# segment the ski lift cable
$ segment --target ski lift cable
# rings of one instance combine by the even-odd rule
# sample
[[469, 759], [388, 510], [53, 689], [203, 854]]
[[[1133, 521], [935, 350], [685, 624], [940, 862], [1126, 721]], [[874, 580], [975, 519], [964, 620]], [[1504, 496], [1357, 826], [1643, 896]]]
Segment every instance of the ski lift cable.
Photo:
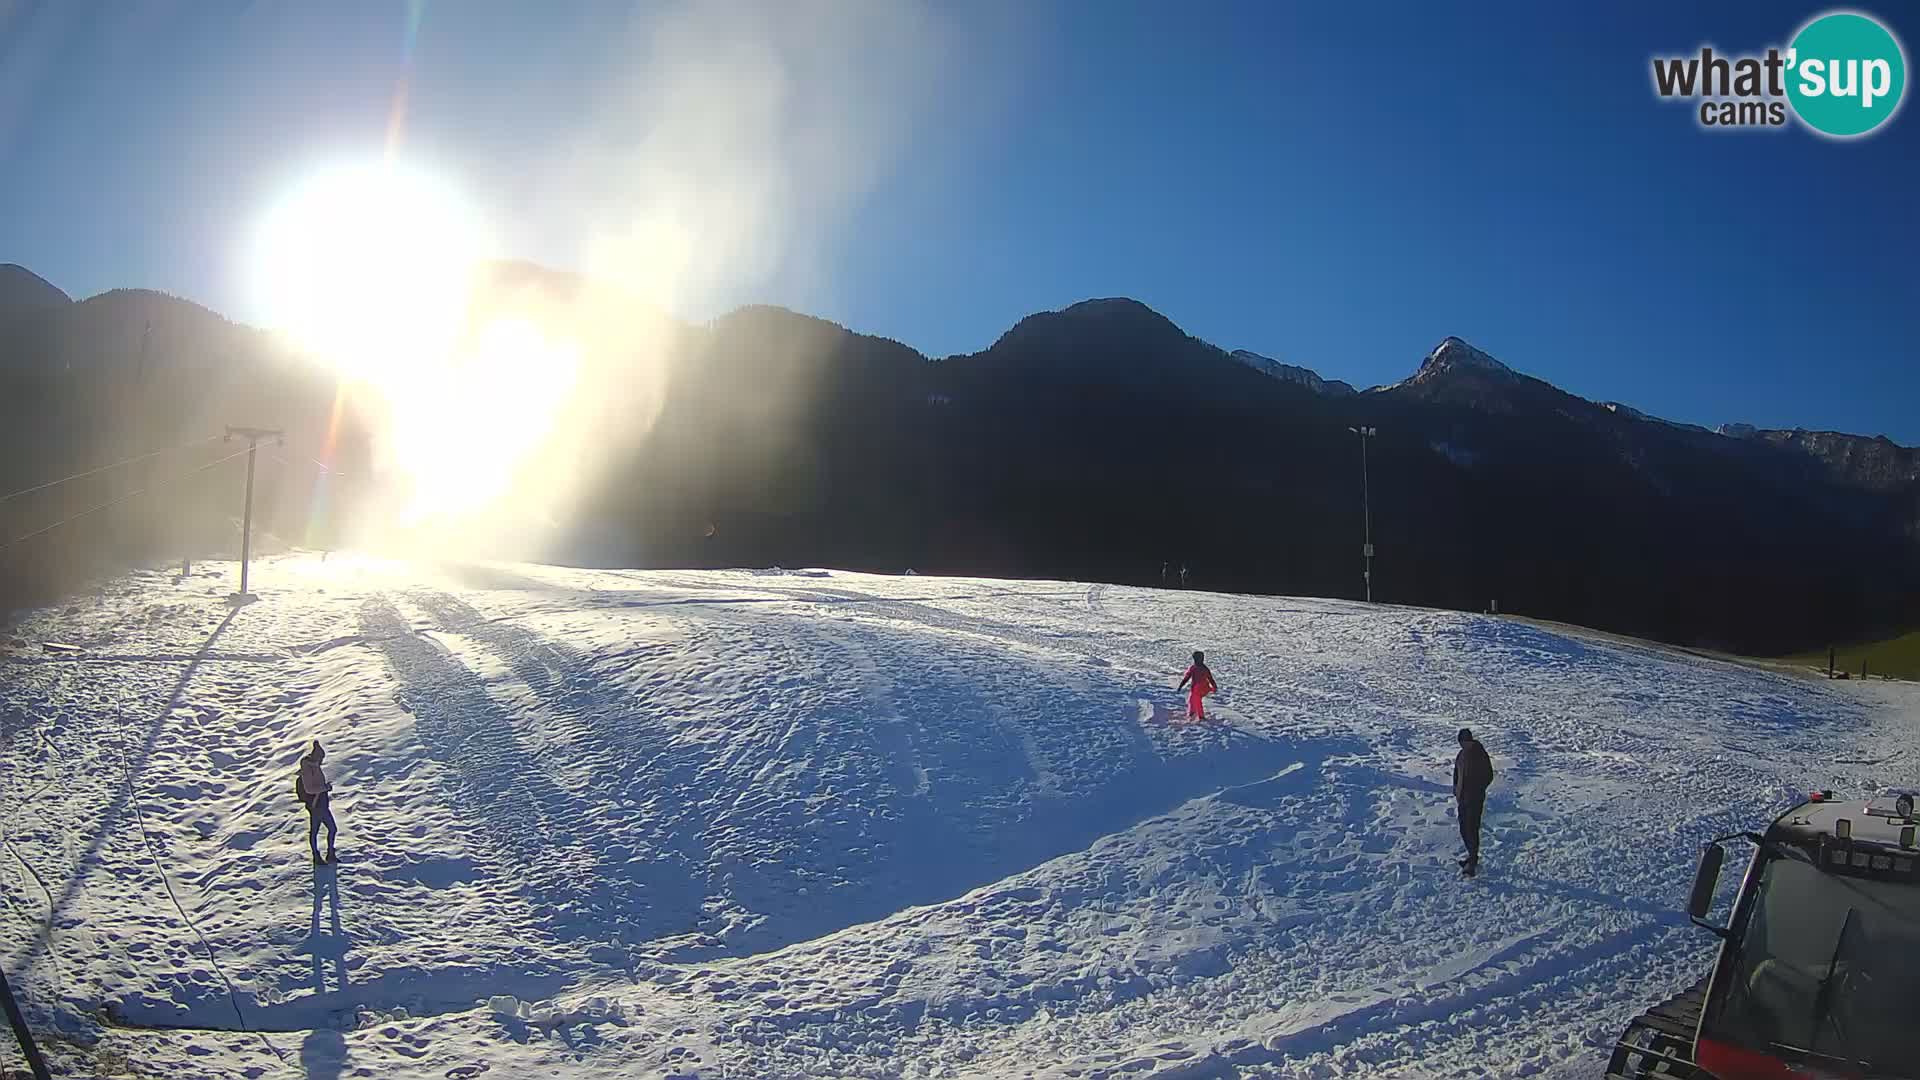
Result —
[[165, 891], [182, 920], [199, 940], [211, 967], [219, 977], [227, 992], [241, 1030], [256, 1035], [281, 1062], [286, 1062], [285, 1054], [262, 1032], [257, 1032], [248, 1025], [233, 984], [219, 964], [212, 945], [204, 933], [188, 914], [179, 900], [159, 854], [145, 825], [138, 790], [134, 787], [133, 775], [126, 747], [127, 733], [123, 732], [117, 744], [123, 767], [123, 776], [142, 839], [160, 877]]
[[9, 906], [19, 911], [45, 943], [44, 949], [53, 969], [55, 987], [64, 985], [67, 979], [53, 942], [53, 924], [58, 909], [57, 904], [45, 880], [20, 850], [10, 837], [0, 843], [9, 851], [46, 896], [49, 914], [44, 924], [27, 912], [25, 904], [8, 895]]
[[201, 445], [220, 439], [219, 434], [175, 446], [153, 451], [104, 465], [79, 473], [26, 488], [0, 497], [0, 502], [5, 502], [72, 481], [82, 479], [141, 461]]
[[248, 453], [249, 449], [242, 449], [184, 473], [160, 481], [149, 486], [87, 509], [42, 528], [8, 541], [0, 550], [7, 549], [55, 530], [80, 519], [110, 508], [151, 492], [166, 485], [207, 470]]
[[[306, 462], [319, 469], [324, 474], [338, 477], [347, 475], [339, 472], [332, 466], [313, 458], [307, 457]], [[300, 464], [276, 452], [272, 455], [282, 466], [294, 467]]]

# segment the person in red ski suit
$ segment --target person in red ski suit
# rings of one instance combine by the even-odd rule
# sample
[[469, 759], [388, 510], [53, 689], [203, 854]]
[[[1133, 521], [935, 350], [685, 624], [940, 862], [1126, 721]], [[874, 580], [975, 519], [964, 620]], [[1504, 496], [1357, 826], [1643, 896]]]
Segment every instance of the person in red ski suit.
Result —
[[1203, 698], [1218, 690], [1218, 685], [1204, 660], [1204, 652], [1194, 651], [1192, 664], [1185, 673], [1177, 689], [1188, 689], [1189, 699], [1187, 718], [1191, 720], [1205, 720]]

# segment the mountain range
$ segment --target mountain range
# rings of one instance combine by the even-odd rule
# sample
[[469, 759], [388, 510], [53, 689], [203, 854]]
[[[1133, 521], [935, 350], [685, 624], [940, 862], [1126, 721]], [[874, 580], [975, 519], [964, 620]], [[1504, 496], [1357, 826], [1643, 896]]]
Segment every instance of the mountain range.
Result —
[[[1920, 453], [1883, 437], [1728, 425], [1717, 432], [1574, 396], [1449, 336], [1394, 385], [1359, 390], [1292, 364], [1203, 342], [1133, 299], [1099, 299], [1025, 317], [984, 351], [939, 359], [782, 308], [752, 307], [694, 326], [601, 298], [568, 436], [606, 449], [547, 558], [619, 566], [829, 565], [860, 569], [1161, 584], [1186, 567], [1192, 587], [1277, 594], [1362, 596], [1362, 531], [1371, 530], [1376, 601], [1525, 613], [1678, 642], [1750, 652], [1786, 652], [1911, 626], [1920, 604]], [[283, 424], [293, 455], [317, 448], [338, 416], [336, 387], [257, 332], [176, 297], [123, 290], [75, 303], [25, 269], [0, 267], [0, 373], [8, 392], [7, 487], [230, 423]], [[519, 263], [497, 267], [495, 298], [564, 331], [594, 284]], [[311, 477], [269, 500], [289, 535], [313, 531]], [[352, 414], [333, 434], [333, 453], [364, 470], [374, 417]], [[96, 562], [69, 544], [62, 572], [10, 563], [16, 596]], [[38, 518], [8, 503], [0, 520], [15, 534]], [[1361, 426], [1378, 430], [1365, 449], [1368, 522], [1363, 519]], [[658, 375], [635, 390], [637, 365]]]

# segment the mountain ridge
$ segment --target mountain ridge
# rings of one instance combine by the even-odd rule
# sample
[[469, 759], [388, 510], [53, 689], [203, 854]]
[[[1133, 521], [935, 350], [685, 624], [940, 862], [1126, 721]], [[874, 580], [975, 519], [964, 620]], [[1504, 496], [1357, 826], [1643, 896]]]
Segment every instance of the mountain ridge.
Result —
[[0, 267], [0, 322], [5, 322], [21, 315], [72, 304], [73, 300], [68, 294], [25, 267], [15, 263], [2, 263]]
[[[1880, 437], [1732, 428], [1724, 435], [1579, 397], [1515, 369], [1456, 336], [1443, 337], [1404, 381], [1347, 395], [1310, 371], [1204, 342], [1138, 300], [1106, 297], [1024, 317], [984, 351], [933, 359], [904, 344], [782, 308], [752, 304], [700, 325], [631, 305], [617, 292], [518, 266], [489, 310], [578, 335], [588, 357], [565, 405], [571, 443], [595, 449], [541, 558], [603, 566], [702, 567], [776, 565], [1154, 584], [1163, 565], [1189, 564], [1195, 585], [1226, 592], [1361, 596], [1361, 463], [1351, 427], [1378, 428], [1366, 446], [1376, 598], [1471, 611], [1488, 606], [1690, 645], [1778, 654], [1897, 629], [1920, 607], [1920, 480], [1915, 451]], [[369, 468], [377, 419], [353, 403], [342, 417], [333, 375], [296, 376], [270, 335], [157, 293], [118, 292], [65, 308], [44, 337], [0, 336], [0, 399], [11, 399], [0, 480], [29, 483], [243, 422], [287, 428], [290, 461], [323, 457], [349, 477]], [[353, 484], [303, 492], [294, 471], [265, 526], [310, 537], [384, 517]], [[10, 503], [0, 523], [23, 534], [58, 516]], [[93, 554], [138, 549], [152, 530], [110, 514], [120, 541]], [[214, 483], [193, 512], [225, 513], [233, 496]], [[503, 505], [541, 505], [535, 469]]]
[[1310, 368], [1288, 364], [1246, 349], [1235, 349], [1229, 355], [1250, 367], [1282, 380], [1299, 384], [1317, 393], [1339, 397], [1347, 397], [1359, 392], [1346, 381], [1326, 379]]
[[[1884, 435], [1813, 427], [1768, 428], [1728, 420], [1714, 427], [1670, 419], [1617, 401], [1586, 398], [1509, 365], [1457, 335], [1448, 334], [1426, 354], [1409, 375], [1398, 382], [1360, 389], [1345, 381], [1324, 377], [1315, 368], [1283, 362], [1251, 349], [1221, 347], [1184, 329], [1178, 322], [1139, 299], [1123, 296], [1085, 298], [1061, 308], [1029, 313], [1000, 334], [986, 350], [938, 357], [891, 337], [862, 331], [836, 321], [776, 304], [747, 303], [712, 319], [714, 325], [745, 313], [778, 312], [860, 338], [891, 343], [934, 362], [981, 355], [1025, 327], [1102, 319], [1131, 319], [1162, 334], [1197, 343], [1271, 377], [1335, 397], [1392, 391], [1462, 373], [1488, 378], [1525, 380], [1632, 420], [1736, 438], [1773, 435], [1784, 441], [1797, 433], [1866, 441], [1883, 440], [1900, 451], [1920, 452], [1920, 445], [1910, 446]], [[119, 295], [159, 298], [181, 304], [238, 328], [269, 332], [232, 319], [198, 302], [159, 290], [121, 287], [76, 300], [19, 263], [0, 263], [0, 316], [5, 312], [4, 296], [14, 279], [36, 283], [65, 306], [81, 306]], [[507, 288], [529, 283], [572, 296], [595, 287], [593, 279], [577, 272], [556, 270], [525, 259], [501, 259], [488, 263], [490, 280]], [[670, 316], [663, 316], [683, 326], [691, 325]]]

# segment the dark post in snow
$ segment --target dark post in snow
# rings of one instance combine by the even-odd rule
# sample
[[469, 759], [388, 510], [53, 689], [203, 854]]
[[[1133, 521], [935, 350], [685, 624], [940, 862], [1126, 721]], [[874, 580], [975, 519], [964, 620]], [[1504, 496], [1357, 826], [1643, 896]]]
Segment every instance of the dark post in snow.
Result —
[[33, 1040], [32, 1034], [6, 980], [4, 971], [0, 971], [0, 1003], [4, 1003], [4, 1010], [32, 1074], [35, 1080], [51, 1080], [51, 1075]]
[[1830, 645], [1828, 672], [1829, 678], [1833, 677], [1835, 671], [1836, 655], [1836, 648]]
[[244, 600], [250, 596], [248, 587], [249, 573], [251, 523], [255, 469], [258, 441], [263, 438], [277, 438], [284, 446], [284, 433], [278, 429], [239, 427], [228, 425], [226, 436], [229, 441], [237, 435], [248, 439], [247, 474], [241, 558], [241, 576], [238, 597]]
[[1371, 542], [1370, 531], [1370, 500], [1367, 458], [1367, 441], [1377, 435], [1377, 427], [1349, 427], [1349, 431], [1359, 435], [1362, 449], [1363, 501], [1363, 577], [1365, 584], [1365, 596], [1367, 601], [1371, 603], [1371, 560], [1374, 554], [1374, 546]]

